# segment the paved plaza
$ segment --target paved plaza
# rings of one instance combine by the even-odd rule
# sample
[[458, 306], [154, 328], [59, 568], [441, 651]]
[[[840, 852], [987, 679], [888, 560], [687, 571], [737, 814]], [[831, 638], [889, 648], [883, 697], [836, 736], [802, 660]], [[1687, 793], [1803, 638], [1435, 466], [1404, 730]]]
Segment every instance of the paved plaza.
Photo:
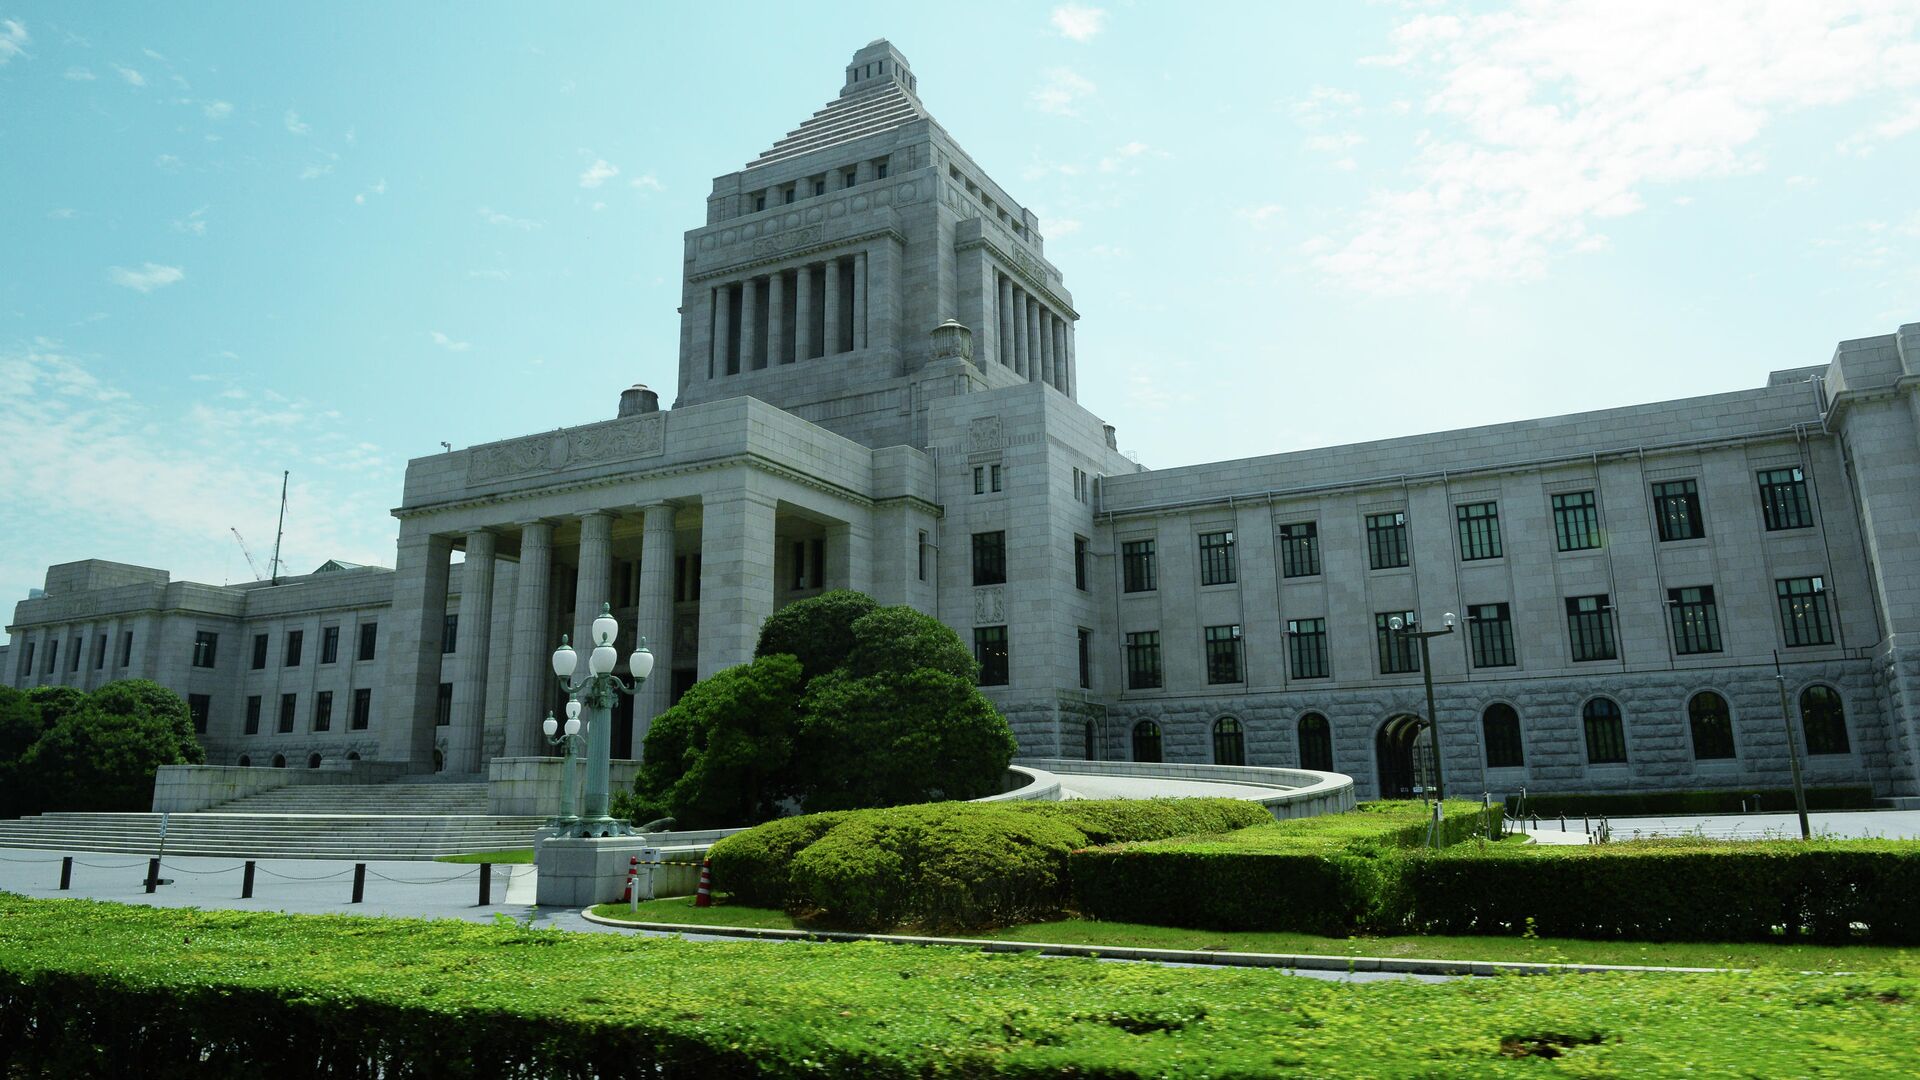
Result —
[[[1697, 836], [1715, 839], [1761, 840], [1799, 838], [1797, 815], [1790, 813], [1768, 813], [1618, 818], [1609, 821], [1613, 840]], [[1810, 812], [1809, 822], [1814, 838], [1852, 839], [1857, 838], [1920, 839], [1920, 811], [1892, 811]], [[1567, 818], [1565, 830], [1560, 829], [1562, 817], [1540, 818], [1541, 828], [1533, 829], [1518, 821], [1515, 826], [1527, 832], [1536, 842], [1546, 844], [1589, 844], [1589, 831], [1600, 819]]]

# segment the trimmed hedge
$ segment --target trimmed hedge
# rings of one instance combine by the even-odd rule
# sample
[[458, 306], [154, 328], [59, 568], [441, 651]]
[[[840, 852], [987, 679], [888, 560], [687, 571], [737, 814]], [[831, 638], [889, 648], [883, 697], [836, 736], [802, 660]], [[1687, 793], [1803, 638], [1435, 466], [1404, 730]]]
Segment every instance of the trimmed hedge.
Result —
[[149, 908], [80, 901], [29, 901], [0, 894], [0, 1076], [137, 1076], [154, 1080], [251, 1080], [260, 1076], [403, 1077], [860, 1077], [865, 1080], [913, 1077], [1416, 1076], [1665, 1075], [1911, 1077], [1920, 1070], [1920, 979], [1906, 974], [1598, 975], [1345, 985], [1257, 970], [1211, 970], [866, 944], [802, 947], [565, 933], [459, 923]]
[[1226, 832], [1273, 819], [1258, 803], [1233, 799], [1184, 799], [990, 803], [939, 803], [803, 816], [772, 822], [721, 840], [711, 851], [715, 888], [744, 903], [779, 907], [818, 923], [864, 929], [887, 929], [906, 924], [941, 930], [969, 930], [1057, 916], [1071, 895], [1067, 874], [1069, 853], [1092, 844]]
[[[1628, 794], [1528, 794], [1522, 807], [1520, 796], [1511, 795], [1505, 800], [1508, 815], [1517, 815], [1523, 808], [1527, 817], [1588, 816], [1646, 816], [1737, 813], [1758, 794], [1761, 812], [1792, 812], [1797, 808], [1791, 789], [1770, 789], [1757, 792], [1749, 790], [1660, 792]], [[1870, 809], [1876, 804], [1871, 789], [1866, 787], [1809, 788], [1806, 793], [1809, 809], [1815, 811]]]

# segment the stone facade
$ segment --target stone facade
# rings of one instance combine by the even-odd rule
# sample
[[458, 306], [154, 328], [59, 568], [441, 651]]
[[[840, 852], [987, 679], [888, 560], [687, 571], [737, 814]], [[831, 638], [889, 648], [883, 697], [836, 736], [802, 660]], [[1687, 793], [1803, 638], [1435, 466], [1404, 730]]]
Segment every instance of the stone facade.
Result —
[[[173, 581], [162, 571], [91, 561], [51, 567], [45, 595], [16, 606], [2, 673], [14, 686], [154, 677], [203, 704], [210, 759], [219, 764], [361, 760], [466, 773], [546, 751], [537, 723], [558, 701], [545, 658], [563, 632], [579, 639], [602, 601], [657, 654], [655, 676], [618, 728], [615, 756], [633, 755], [651, 718], [693, 680], [750, 657], [760, 620], [783, 603], [843, 586], [937, 614], [986, 660], [986, 691], [1009, 717], [1026, 755], [1308, 767], [1317, 747], [1367, 795], [1424, 789], [1424, 677], [1380, 620], [1395, 613], [1432, 632], [1453, 612], [1456, 631], [1428, 642], [1446, 779], [1455, 791], [1753, 790], [1784, 785], [1786, 732], [1775, 655], [1811, 783], [1920, 796], [1920, 324], [1840, 345], [1829, 363], [1773, 373], [1761, 387], [1699, 398], [1150, 472], [1121, 455], [1113, 429], [1079, 405], [1074, 300], [1045, 254], [1039, 220], [990, 179], [923, 107], [907, 59], [883, 40], [856, 52], [837, 98], [742, 169], [715, 179], [705, 223], [686, 234], [675, 407], [636, 387], [611, 419], [418, 459], [407, 466], [395, 569], [332, 566], [303, 577], [223, 588]], [[1797, 714], [1808, 690], [1834, 702], [1811, 741]], [[1488, 709], [1517, 718], [1511, 737], [1489, 746]], [[364, 625], [377, 625], [371, 659], [359, 660]], [[1324, 742], [1301, 734], [1308, 716], [1324, 719]], [[318, 731], [319, 694], [331, 694], [331, 722]], [[293, 695], [293, 731], [279, 730], [284, 696]], [[334, 659], [320, 658], [328, 629], [340, 634]], [[1717, 700], [1725, 722], [1689, 712]]]

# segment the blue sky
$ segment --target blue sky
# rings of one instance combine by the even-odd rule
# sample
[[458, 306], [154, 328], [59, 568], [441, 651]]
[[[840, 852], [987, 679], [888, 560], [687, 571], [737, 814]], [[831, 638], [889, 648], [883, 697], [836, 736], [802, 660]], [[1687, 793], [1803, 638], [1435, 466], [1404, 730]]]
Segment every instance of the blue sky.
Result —
[[251, 577], [228, 528], [237, 527], [265, 563], [283, 468], [294, 473], [284, 559], [298, 573], [329, 557], [389, 563], [406, 458], [610, 415], [620, 388], [642, 380], [673, 394], [681, 232], [701, 222], [711, 178], [740, 166], [835, 95], [851, 52], [884, 35], [909, 56], [927, 107], [1011, 193], [1033, 208], [1080, 307], [1081, 397], [1148, 466], [1167, 466], [1756, 386], [1770, 369], [1824, 362], [1836, 342], [1920, 320], [1920, 4], [1886, 3], [1284, 4], [1280, 3], [588, 4], [79, 5], [0, 0], [0, 603], [26, 595], [49, 563], [92, 556], [143, 563], [213, 583]]

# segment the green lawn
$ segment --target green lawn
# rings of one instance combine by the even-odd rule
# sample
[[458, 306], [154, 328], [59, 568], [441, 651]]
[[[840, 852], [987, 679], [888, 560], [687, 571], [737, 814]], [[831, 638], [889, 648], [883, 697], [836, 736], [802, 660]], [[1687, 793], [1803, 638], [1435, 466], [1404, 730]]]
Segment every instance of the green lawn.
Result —
[[519, 849], [440, 856], [435, 861], [444, 863], [467, 864], [489, 863], [494, 864], [533, 864], [535, 851], [531, 848]]
[[[1325, 937], [1300, 933], [1223, 932], [1066, 918], [969, 935], [977, 938], [1066, 944], [1195, 950], [1433, 959], [1757, 969], [1763, 970], [1880, 972], [1920, 976], [1920, 948], [1799, 944], [1606, 941], [1479, 936]], [[707, 909], [694, 908], [691, 896], [640, 902], [636, 915], [624, 904], [600, 905], [593, 912], [610, 918], [710, 926], [807, 929], [783, 911], [721, 902]]]

